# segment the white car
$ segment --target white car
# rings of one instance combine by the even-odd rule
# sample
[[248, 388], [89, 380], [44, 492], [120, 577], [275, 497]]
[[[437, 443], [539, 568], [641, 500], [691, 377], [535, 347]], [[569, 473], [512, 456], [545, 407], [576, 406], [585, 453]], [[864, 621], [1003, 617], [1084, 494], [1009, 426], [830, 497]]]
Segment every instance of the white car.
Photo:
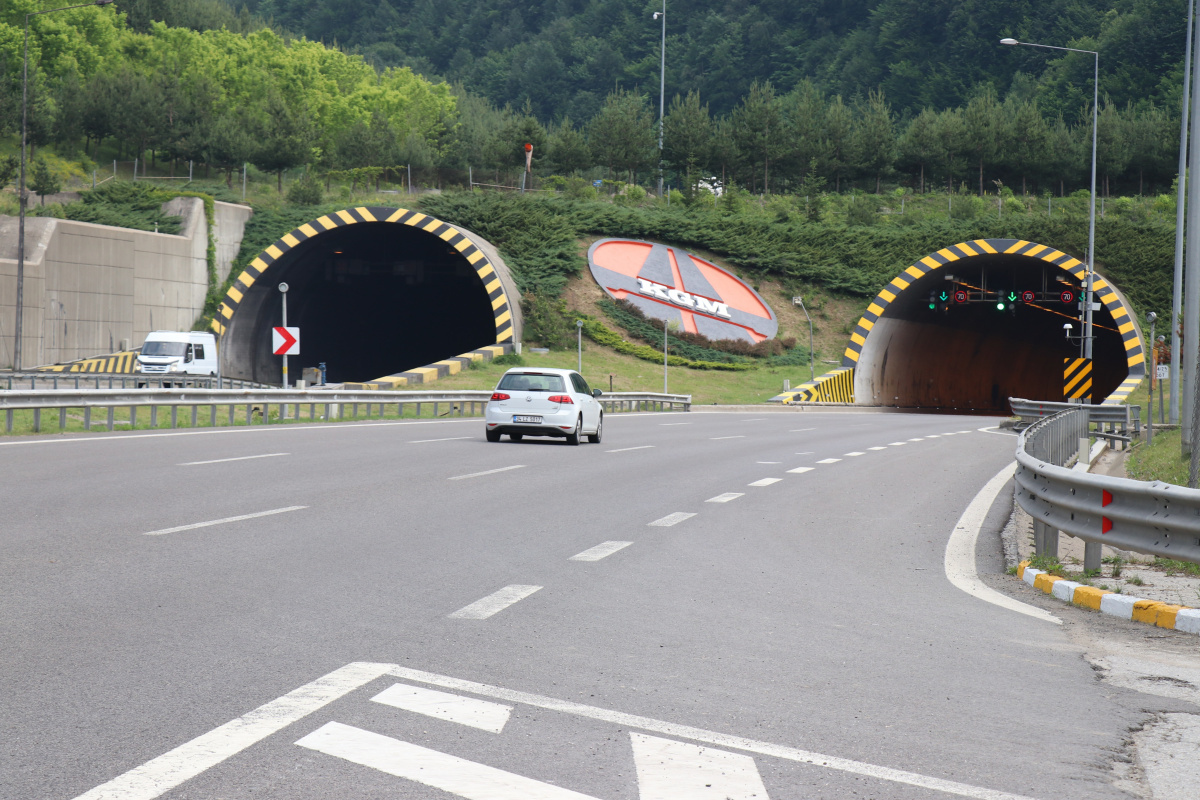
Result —
[[505, 433], [514, 441], [521, 441], [524, 436], [544, 436], [565, 438], [570, 445], [578, 445], [585, 434], [590, 443], [601, 442], [603, 422], [603, 410], [597, 399], [602, 393], [600, 389], [592, 390], [581, 375], [573, 370], [557, 369], [513, 368], [502, 376], [485, 409], [486, 437], [489, 442], [498, 442]]

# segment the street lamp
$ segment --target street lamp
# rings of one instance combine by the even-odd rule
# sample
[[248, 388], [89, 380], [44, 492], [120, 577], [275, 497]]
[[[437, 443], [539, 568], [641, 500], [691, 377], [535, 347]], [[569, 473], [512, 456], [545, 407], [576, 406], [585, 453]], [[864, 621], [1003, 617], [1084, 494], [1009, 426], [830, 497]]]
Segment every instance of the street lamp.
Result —
[[1093, 312], [1092, 308], [1093, 296], [1095, 219], [1096, 193], [1097, 126], [1098, 122], [1098, 52], [1094, 51], [1024, 42], [1011, 38], [1000, 39], [1001, 45], [1014, 46], [1027, 46], [1071, 52], [1090, 54], [1094, 55], [1094, 81], [1091, 170], [1091, 184], [1088, 243], [1083, 320], [1084, 330], [1082, 339], [1083, 357], [1091, 360], [1093, 355]]
[[665, 86], [665, 0], [663, 0], [663, 11], [653, 13], [653, 20], [662, 19], [662, 35], [660, 49], [661, 62], [660, 69], [660, 117], [658, 146], [660, 157], [659, 161], [658, 196], [663, 197], [663, 145]]
[[103, 6], [111, 4], [114, 0], [93, 0], [95, 2], [28, 13], [25, 16], [23, 69], [22, 80], [22, 112], [20, 170], [18, 189], [18, 204], [19, 210], [15, 314], [15, 335], [14, 358], [12, 368], [14, 372], [21, 370], [23, 323], [24, 246], [25, 238], [26, 174], [27, 124], [28, 45], [30, 17], [65, 10], [94, 6]]

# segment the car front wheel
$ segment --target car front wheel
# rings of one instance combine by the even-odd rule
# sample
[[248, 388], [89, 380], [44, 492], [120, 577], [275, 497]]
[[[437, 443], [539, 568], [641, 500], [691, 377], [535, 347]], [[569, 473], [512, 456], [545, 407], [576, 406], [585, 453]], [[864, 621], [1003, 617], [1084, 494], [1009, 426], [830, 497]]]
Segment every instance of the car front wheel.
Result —
[[596, 429], [594, 433], [588, 435], [588, 442], [594, 444], [601, 443], [603, 422], [603, 414], [601, 414], [598, 419]]
[[579, 445], [582, 435], [582, 418], [581, 416], [577, 418], [576, 426], [573, 431], [567, 435], [566, 439], [567, 445]]

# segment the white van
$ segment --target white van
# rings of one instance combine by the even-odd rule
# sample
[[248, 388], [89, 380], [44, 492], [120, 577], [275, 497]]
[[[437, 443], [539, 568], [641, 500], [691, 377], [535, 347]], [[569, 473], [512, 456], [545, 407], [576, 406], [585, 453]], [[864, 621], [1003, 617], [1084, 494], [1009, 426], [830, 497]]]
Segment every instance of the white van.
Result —
[[216, 376], [218, 369], [218, 355], [215, 337], [212, 333], [196, 332], [154, 331], [147, 336], [136, 361], [135, 372], [147, 375], [193, 375]]

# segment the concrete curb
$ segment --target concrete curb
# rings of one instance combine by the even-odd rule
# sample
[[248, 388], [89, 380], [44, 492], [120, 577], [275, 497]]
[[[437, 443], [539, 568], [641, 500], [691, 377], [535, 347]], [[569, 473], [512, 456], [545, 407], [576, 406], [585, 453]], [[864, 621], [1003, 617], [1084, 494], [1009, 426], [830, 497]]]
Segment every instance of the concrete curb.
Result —
[[1123, 619], [1157, 626], [1162, 628], [1200, 635], [1200, 609], [1148, 600], [1109, 591], [1067, 580], [1029, 566], [1030, 562], [1026, 560], [1017, 565], [1017, 574], [1020, 579], [1031, 586], [1066, 602]]

